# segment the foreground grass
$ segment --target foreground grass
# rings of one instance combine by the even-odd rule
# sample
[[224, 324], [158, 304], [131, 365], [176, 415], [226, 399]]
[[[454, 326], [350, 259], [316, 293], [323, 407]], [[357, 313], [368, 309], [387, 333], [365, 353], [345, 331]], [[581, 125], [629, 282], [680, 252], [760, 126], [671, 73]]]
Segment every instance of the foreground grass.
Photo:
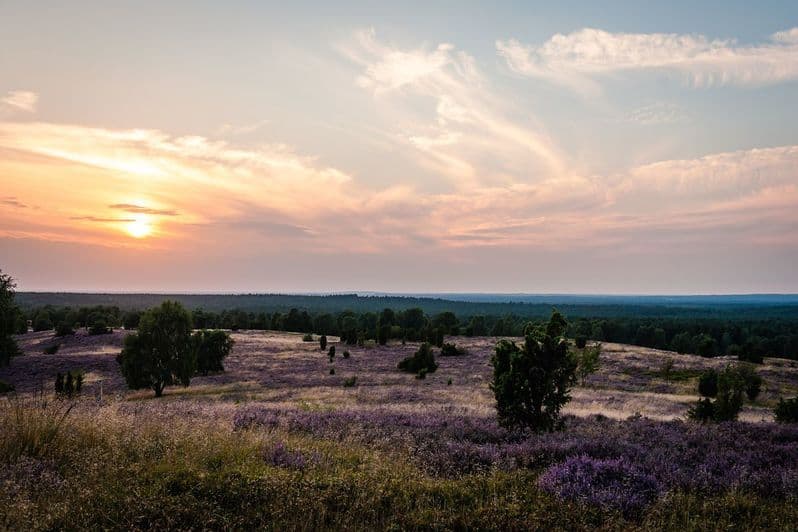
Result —
[[[399, 456], [388, 456], [355, 444], [343, 444], [276, 432], [252, 431], [232, 432], [229, 426], [176, 420], [164, 424], [135, 416], [116, 416], [111, 409], [67, 413], [68, 405], [43, 399], [4, 401], [0, 414], [0, 529], [277, 529], [281, 530], [342, 529], [670, 529], [674, 530], [737, 529], [791, 529], [798, 520], [798, 510], [793, 503], [758, 499], [740, 493], [709, 499], [685, 494], [671, 494], [633, 520], [596, 508], [560, 502], [535, 488], [536, 471], [497, 472], [446, 479], [427, 476]], [[285, 449], [288, 459], [275, 455], [276, 449]]]

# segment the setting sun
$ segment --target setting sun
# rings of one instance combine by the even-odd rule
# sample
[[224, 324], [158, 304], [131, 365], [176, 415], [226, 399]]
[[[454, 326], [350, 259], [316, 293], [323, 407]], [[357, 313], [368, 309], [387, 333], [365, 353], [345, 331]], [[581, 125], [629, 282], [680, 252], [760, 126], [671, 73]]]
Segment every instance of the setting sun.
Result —
[[153, 227], [146, 218], [136, 218], [135, 220], [130, 222], [125, 225], [126, 232], [131, 236], [135, 238], [144, 238], [148, 236], [152, 233]]

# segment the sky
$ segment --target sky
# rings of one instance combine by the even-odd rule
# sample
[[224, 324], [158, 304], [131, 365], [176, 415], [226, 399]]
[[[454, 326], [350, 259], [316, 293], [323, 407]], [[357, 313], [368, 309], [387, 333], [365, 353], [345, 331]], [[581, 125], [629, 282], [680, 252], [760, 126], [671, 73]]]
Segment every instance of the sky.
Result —
[[798, 293], [798, 2], [400, 2], [41, 2], [0, 0], [0, 269], [16, 277], [19, 290], [186, 292], [340, 292], [344, 291], [657, 294]]

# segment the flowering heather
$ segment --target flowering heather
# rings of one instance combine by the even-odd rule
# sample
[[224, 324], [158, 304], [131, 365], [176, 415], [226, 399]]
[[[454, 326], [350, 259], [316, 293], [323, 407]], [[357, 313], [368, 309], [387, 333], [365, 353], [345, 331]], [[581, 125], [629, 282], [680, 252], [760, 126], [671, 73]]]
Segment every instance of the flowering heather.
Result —
[[543, 490], [566, 500], [580, 501], [595, 505], [620, 511], [625, 515], [637, 514], [657, 498], [661, 490], [659, 482], [651, 475], [643, 472], [635, 465], [623, 459], [597, 459], [582, 455], [569, 458], [564, 462], [551, 466], [539, 478], [538, 484]]
[[307, 458], [301, 451], [293, 450], [289, 450], [282, 441], [268, 447], [264, 450], [263, 457], [266, 463], [273, 466], [297, 470], [303, 470], [311, 463], [318, 463], [320, 460], [318, 454], [314, 454]]

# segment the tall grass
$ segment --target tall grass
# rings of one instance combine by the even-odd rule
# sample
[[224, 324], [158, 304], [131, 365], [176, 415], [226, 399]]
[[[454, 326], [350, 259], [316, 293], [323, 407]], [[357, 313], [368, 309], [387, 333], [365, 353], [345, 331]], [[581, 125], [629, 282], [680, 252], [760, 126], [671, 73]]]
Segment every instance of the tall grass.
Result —
[[0, 410], [0, 459], [6, 462], [11, 462], [24, 455], [35, 458], [42, 458], [47, 456], [58, 446], [63, 435], [65, 424], [74, 404], [49, 397], [43, 392], [30, 396], [12, 395], [1, 402]]

